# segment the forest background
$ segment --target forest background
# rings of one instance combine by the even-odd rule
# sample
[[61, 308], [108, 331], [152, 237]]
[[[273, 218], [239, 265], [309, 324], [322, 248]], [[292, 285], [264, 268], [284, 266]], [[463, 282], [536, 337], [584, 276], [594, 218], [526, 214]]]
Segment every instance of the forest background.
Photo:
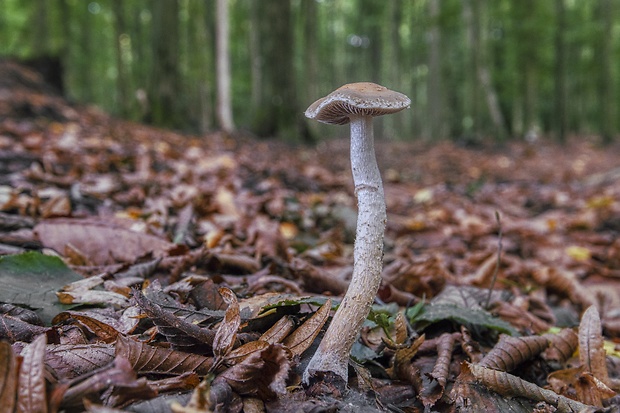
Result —
[[381, 137], [392, 139], [453, 139], [477, 142], [482, 139], [533, 138], [545, 134], [563, 142], [570, 134], [597, 135], [607, 142], [614, 140], [620, 123], [618, 111], [620, 60], [620, 0], [259, 0], [181, 0], [177, 1], [123, 0], [0, 0], [0, 55], [58, 63], [53, 71], [60, 79], [64, 94], [76, 102], [94, 104], [120, 117], [193, 133], [204, 133], [217, 129], [247, 131], [262, 137], [275, 137], [294, 142], [313, 142], [328, 136], [347, 134], [345, 129], [321, 127], [305, 120], [302, 113], [310, 103], [343, 84], [358, 81], [374, 81], [411, 96], [413, 110], [378, 123], [377, 131]]

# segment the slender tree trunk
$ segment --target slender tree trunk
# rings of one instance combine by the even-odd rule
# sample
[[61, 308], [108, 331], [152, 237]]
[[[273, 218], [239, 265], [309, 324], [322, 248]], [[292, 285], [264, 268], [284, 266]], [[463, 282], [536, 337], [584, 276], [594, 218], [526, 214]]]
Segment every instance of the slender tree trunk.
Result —
[[260, 35], [261, 37], [260, 13], [259, 8], [260, 6], [258, 1], [250, 1], [250, 19], [249, 42], [249, 47], [251, 71], [251, 96], [252, 110], [255, 114], [258, 111], [263, 98], [262, 93], [263, 69], [262, 71], [263, 64], [262, 59], [261, 42]]
[[294, 33], [291, 15], [291, 0], [259, 0], [258, 5], [258, 20], [260, 27], [261, 60], [263, 77], [261, 94], [262, 100], [255, 113], [254, 129], [259, 136], [268, 137], [280, 137], [290, 140], [296, 140], [299, 136], [298, 128], [301, 123], [302, 112], [296, 100], [293, 55]]
[[229, 45], [229, 25], [228, 0], [217, 0], [216, 5], [216, 62], [217, 84], [217, 115], [219, 127], [228, 134], [234, 130], [231, 96], [231, 75]]
[[[503, 113], [502, 113], [497, 94], [493, 85], [490, 70], [487, 65], [487, 59], [483, 52], [485, 47], [482, 39], [480, 39], [480, 55], [477, 64], [477, 78], [481, 88], [486, 97], [486, 101], [490, 117], [494, 126], [495, 133], [499, 139], [503, 139], [507, 137], [508, 133]], [[479, 15], [475, 16], [474, 13], [478, 13], [482, 10], [484, 5], [480, 3], [477, 4], [478, 7], [472, 7], [471, 1], [480, 1], [478, 0], [463, 0], [463, 7], [467, 9], [463, 11], [463, 16], [466, 20], [465, 24], [469, 31], [475, 30], [474, 27], [480, 25], [481, 20]]]
[[153, 122], [158, 125], [173, 128], [179, 128], [183, 126], [183, 120], [181, 115], [183, 108], [180, 107], [181, 101], [178, 97], [181, 92], [180, 87], [178, 42], [179, 36], [179, 24], [178, 20], [179, 10], [178, 1], [155, 1], [151, 3], [153, 12], [153, 40], [154, 58], [153, 77], [150, 89], [152, 117]]
[[615, 85], [613, 73], [613, 37], [612, 32], [614, 20], [614, 11], [613, 6], [618, 3], [611, 0], [599, 0], [598, 5], [598, 12], [601, 26], [599, 43], [600, 51], [599, 67], [600, 71], [598, 77], [599, 86], [600, 120], [601, 135], [604, 143], [608, 144], [613, 141], [615, 132], [615, 125], [616, 105], [614, 97], [614, 89]]
[[480, 128], [482, 123], [480, 117], [478, 69], [480, 62], [480, 51], [481, 47], [480, 42], [479, 5], [477, 0], [463, 0], [462, 5], [462, 16], [464, 23], [466, 34], [466, 41], [468, 58], [466, 70], [464, 88], [465, 88], [463, 112], [464, 119], [463, 126], [463, 133], [469, 138], [478, 139], [481, 134]]
[[115, 30], [115, 34], [117, 77], [116, 93], [117, 97], [117, 106], [119, 109], [119, 114], [123, 117], [129, 117], [131, 111], [130, 98], [131, 93], [130, 89], [129, 68], [128, 63], [124, 61], [124, 56], [129, 52], [127, 48], [131, 47], [130, 38], [128, 34], [125, 19], [125, 13], [122, 0], [113, 0], [112, 5], [114, 16]]
[[555, 0], [556, 19], [557, 18], [555, 37], [555, 50], [556, 52], [554, 66], [554, 126], [556, 138], [561, 142], [565, 142], [566, 138], [567, 120], [567, 82], [566, 67], [567, 63], [566, 54], [566, 43], [565, 39], [566, 27], [566, 13], [565, 0]]
[[440, 14], [441, 0], [430, 0], [429, 5], [429, 15], [431, 22], [431, 27], [428, 34], [430, 39], [429, 45], [428, 78], [427, 94], [428, 106], [429, 136], [433, 141], [443, 137], [443, 91], [442, 78], [441, 55], [441, 36], [439, 20]]

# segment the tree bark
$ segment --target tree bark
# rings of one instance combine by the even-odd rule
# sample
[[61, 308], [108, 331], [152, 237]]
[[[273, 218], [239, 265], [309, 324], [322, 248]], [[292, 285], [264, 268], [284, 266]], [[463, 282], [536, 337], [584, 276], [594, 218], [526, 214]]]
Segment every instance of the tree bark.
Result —
[[130, 89], [129, 68], [129, 63], [125, 61], [124, 56], [127, 52], [126, 48], [130, 47], [131, 43], [128, 44], [129, 37], [125, 21], [125, 13], [122, 0], [113, 0], [112, 5], [114, 16], [116, 61], [117, 73], [116, 86], [117, 108], [119, 108], [119, 114], [123, 117], [129, 117], [131, 110], [130, 97], [131, 93]]
[[[500, 106], [498, 97], [492, 82], [491, 73], [487, 65], [486, 57], [483, 53], [484, 48], [482, 39], [480, 41], [480, 54], [477, 66], [477, 78], [481, 88], [486, 97], [486, 101], [490, 117], [494, 126], [495, 133], [500, 140], [504, 139], [509, 135], [506, 126], [505, 119]], [[462, 4], [465, 9], [462, 16], [466, 19], [465, 24], [469, 31], [476, 30], [475, 26], [480, 25], [480, 16], [474, 14], [479, 12], [484, 6], [478, 2], [477, 7], [472, 7], [471, 1], [480, 1], [478, 0], [463, 0]]]
[[600, 131], [603, 142], [609, 144], [614, 140], [615, 128], [614, 122], [615, 118], [614, 80], [613, 71], [613, 41], [612, 29], [613, 31], [614, 3], [612, 0], [599, 0], [598, 5], [598, 15], [600, 22], [599, 51], [599, 65], [598, 84], [600, 111]]
[[217, 90], [217, 115], [219, 127], [225, 132], [230, 133], [234, 130], [231, 95], [231, 75], [230, 62], [229, 39], [229, 31], [228, 0], [217, 0], [216, 5], [216, 56]]
[[178, 18], [179, 12], [178, 1], [152, 1], [153, 19], [153, 37], [152, 41], [154, 56], [153, 77], [150, 87], [152, 122], [161, 126], [173, 128], [181, 128], [183, 124], [181, 101], [178, 97], [181, 92], [179, 70], [179, 54], [178, 50], [179, 42], [179, 25]]
[[565, 35], [566, 31], [566, 11], [565, 0], [555, 0], [556, 17], [557, 21], [555, 30], [555, 50], [556, 52], [554, 64], [554, 129], [556, 138], [561, 142], [565, 142], [566, 138], [567, 120], [567, 109], [566, 111], [568, 93], [567, 90], [567, 73], [566, 75], [567, 56]]
[[441, 34], [439, 21], [441, 4], [439, 0], [430, 0], [429, 5], [429, 15], [431, 22], [431, 27], [428, 33], [430, 39], [429, 46], [428, 77], [427, 96], [428, 106], [429, 136], [431, 140], [437, 140], [443, 137], [444, 132], [443, 123], [443, 95], [441, 53]]

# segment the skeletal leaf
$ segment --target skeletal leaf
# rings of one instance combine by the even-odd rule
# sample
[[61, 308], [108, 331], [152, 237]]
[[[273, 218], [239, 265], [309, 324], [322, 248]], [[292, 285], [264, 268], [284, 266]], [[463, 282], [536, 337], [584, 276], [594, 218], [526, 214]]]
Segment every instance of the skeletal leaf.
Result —
[[17, 398], [17, 407], [16, 411], [19, 413], [47, 413], [47, 406], [45, 376], [44, 359], [45, 353], [46, 339], [46, 335], [40, 335], [24, 350], [23, 361], [20, 369]]
[[500, 340], [495, 346], [479, 363], [480, 366], [508, 372], [513, 370], [522, 363], [535, 357], [546, 349], [548, 345], [547, 339], [542, 336], [514, 337], [505, 335], [501, 335]]
[[213, 364], [213, 358], [185, 352], [153, 346], [140, 342], [136, 341], [124, 336], [119, 336], [115, 348], [116, 355], [121, 356], [127, 359], [135, 371], [139, 373], [161, 373], [177, 375], [192, 371], [200, 375], [207, 375]]
[[326, 303], [321, 306], [314, 314], [284, 340], [283, 344], [295, 355], [300, 355], [311, 346], [314, 340], [327, 320], [331, 309], [331, 300], [328, 299]]
[[0, 411], [12, 412], [16, 401], [15, 399], [17, 387], [17, 376], [18, 362], [10, 344], [4, 341], [0, 341]]
[[598, 379], [607, 385], [610, 383], [606, 362], [606, 355], [604, 347], [604, 340], [602, 334], [602, 330], [601, 323], [598, 311], [595, 306], [591, 306], [583, 313], [579, 328], [579, 358], [581, 363], [585, 368], [585, 372], [590, 372]]
[[511, 374], [488, 368], [474, 364], [466, 364], [475, 379], [488, 388], [504, 396], [511, 397], [523, 397], [531, 400], [545, 402], [556, 407], [558, 412], [565, 412], [572, 413], [592, 411], [591, 407], [582, 403], [557, 394], [550, 390], [544, 389], [536, 385]]

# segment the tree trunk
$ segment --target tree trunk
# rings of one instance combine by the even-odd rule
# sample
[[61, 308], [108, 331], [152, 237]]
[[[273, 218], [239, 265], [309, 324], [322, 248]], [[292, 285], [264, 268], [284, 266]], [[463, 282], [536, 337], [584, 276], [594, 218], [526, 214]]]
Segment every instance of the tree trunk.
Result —
[[441, 3], [440, 0], [430, 0], [429, 5], [429, 15], [431, 22], [431, 27], [428, 33], [430, 39], [429, 46], [428, 76], [427, 97], [429, 111], [428, 116], [429, 127], [428, 132], [431, 140], [436, 140], [442, 138], [444, 133], [443, 122], [443, 94], [441, 56], [441, 36], [439, 20]]
[[179, 128], [183, 126], [183, 119], [181, 115], [183, 109], [180, 105], [181, 99], [176, 99], [181, 92], [180, 87], [178, 41], [179, 36], [178, 7], [178, 1], [152, 1], [153, 19], [152, 25], [153, 29], [153, 48], [154, 56], [153, 77], [150, 89], [152, 121], [156, 125], [173, 128]]
[[555, 0], [556, 19], [557, 18], [555, 37], [555, 50], [556, 52], [554, 66], [554, 127], [556, 138], [561, 142], [565, 142], [566, 138], [567, 120], [567, 112], [566, 108], [568, 92], [567, 91], [567, 80], [566, 67], [567, 63], [566, 54], [566, 43], [565, 38], [566, 28], [566, 11], [565, 0]]
[[262, 89], [260, 93], [261, 101], [255, 113], [254, 129], [259, 136], [266, 137], [280, 137], [289, 140], [297, 140], [299, 136], [298, 127], [301, 123], [302, 113], [296, 100], [293, 55], [294, 33], [291, 16], [291, 0], [261, 0], [257, 2], [258, 21], [260, 28], [261, 57]]
[[226, 133], [231, 133], [234, 129], [231, 98], [231, 75], [229, 45], [229, 31], [228, 0], [217, 0], [216, 5], [216, 56], [217, 100], [217, 115], [219, 127]]
[[[505, 139], [508, 135], [504, 118], [495, 89], [492, 82], [491, 73], [487, 65], [487, 59], [483, 52], [485, 48], [483, 40], [480, 38], [480, 55], [477, 64], [477, 78], [481, 88], [486, 97], [486, 101], [490, 117], [494, 126], [495, 133], [499, 139]], [[465, 24], [469, 31], [475, 31], [475, 26], [479, 26], [481, 21], [479, 13], [483, 8], [483, 4], [478, 3], [476, 7], [472, 7], [472, 1], [478, 2], [479, 0], [463, 0], [463, 6], [465, 9], [462, 16], [466, 19]]]
[[131, 109], [130, 100], [131, 93], [130, 89], [129, 68], [129, 62], [125, 61], [124, 56], [132, 52], [127, 48], [131, 47], [125, 21], [125, 12], [122, 0], [113, 0], [112, 5], [114, 15], [116, 56], [117, 78], [116, 87], [117, 107], [121, 116], [126, 118], [130, 116]]
[[600, 30], [599, 45], [600, 49], [598, 82], [600, 111], [600, 129], [602, 138], [604, 143], [608, 144], [613, 141], [615, 132], [615, 108], [613, 66], [613, 34], [612, 36], [614, 9], [613, 11], [614, 2], [611, 0], [599, 0], [598, 7], [599, 20], [601, 29]]

